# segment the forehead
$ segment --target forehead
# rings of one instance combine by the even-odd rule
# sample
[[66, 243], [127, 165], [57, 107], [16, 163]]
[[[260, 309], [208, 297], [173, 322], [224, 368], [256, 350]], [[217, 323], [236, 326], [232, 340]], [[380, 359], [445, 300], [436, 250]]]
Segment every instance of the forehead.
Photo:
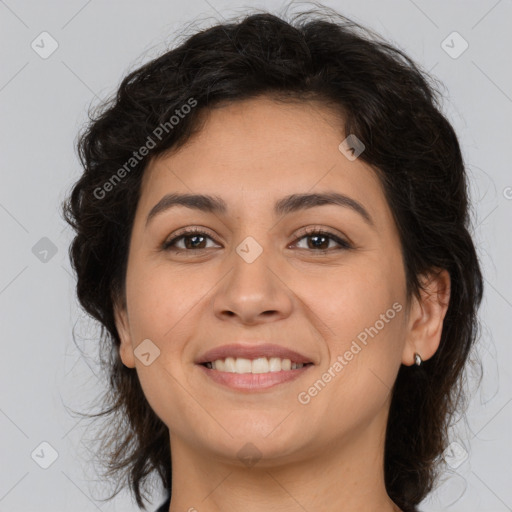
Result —
[[319, 102], [305, 102], [279, 103], [265, 97], [260, 98], [241, 101], [204, 112], [201, 128], [182, 147], [150, 162], [143, 177], [140, 208], [147, 213], [164, 194], [173, 191], [185, 193], [207, 193], [222, 197], [228, 205], [228, 213], [241, 209], [267, 207], [273, 209], [274, 203], [284, 195], [334, 191], [347, 195], [362, 203], [374, 218], [382, 218], [383, 210], [388, 209], [380, 182], [374, 170], [360, 159], [349, 161], [338, 147], [345, 137], [342, 118]]

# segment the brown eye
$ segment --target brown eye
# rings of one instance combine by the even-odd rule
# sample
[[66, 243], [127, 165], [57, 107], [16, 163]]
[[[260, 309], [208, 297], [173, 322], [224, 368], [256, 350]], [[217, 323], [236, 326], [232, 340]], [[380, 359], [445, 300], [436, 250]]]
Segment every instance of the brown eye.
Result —
[[[351, 244], [332, 233], [316, 229], [313, 229], [305, 232], [298, 240], [309, 239], [307, 243], [307, 247], [298, 247], [302, 249], [306, 249], [321, 253], [330, 251], [328, 249], [339, 250], [347, 249], [351, 248]], [[329, 248], [330, 242], [334, 242], [339, 246]], [[298, 245], [296, 241], [294, 245]]]
[[[187, 251], [204, 250], [210, 247], [206, 247], [207, 239], [214, 240], [208, 235], [200, 230], [192, 229], [181, 232], [181, 233], [177, 236], [163, 243], [162, 248], [164, 250], [173, 250], [177, 252], [182, 251]], [[180, 247], [177, 244], [183, 240], [184, 246]]]

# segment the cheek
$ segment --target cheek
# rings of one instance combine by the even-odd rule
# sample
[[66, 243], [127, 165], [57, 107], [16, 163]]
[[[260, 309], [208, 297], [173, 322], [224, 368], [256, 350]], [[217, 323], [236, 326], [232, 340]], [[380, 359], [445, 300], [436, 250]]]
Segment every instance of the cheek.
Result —
[[127, 278], [127, 290], [129, 305], [131, 313], [131, 327], [141, 336], [158, 339], [163, 343], [186, 325], [189, 317], [202, 298], [206, 299], [205, 295], [210, 288], [206, 279], [202, 279], [195, 273], [188, 271], [170, 271], [164, 264], [154, 266], [140, 266], [138, 271], [134, 266], [133, 272]]
[[318, 318], [314, 320], [315, 324], [323, 324], [323, 331], [326, 337], [338, 341], [342, 344], [378, 322], [378, 327], [382, 328], [381, 315], [385, 315], [384, 321], [397, 316], [393, 304], [402, 302], [401, 281], [392, 274], [389, 268], [381, 267], [374, 265], [361, 265], [326, 271], [316, 277], [308, 276], [298, 276], [294, 281], [294, 291], [306, 303], [308, 307]]
[[311, 400], [311, 417], [321, 417], [325, 423], [321, 428], [334, 432], [343, 424], [348, 429], [355, 428], [375, 417], [382, 409], [389, 398], [401, 361], [401, 355], [404, 336], [403, 317], [405, 309], [400, 291], [390, 277], [383, 279], [382, 274], [366, 272], [364, 279], [348, 278], [342, 283], [330, 284], [324, 295], [319, 293], [315, 309], [321, 320], [315, 325], [328, 324], [329, 335], [324, 338], [329, 352], [329, 357], [315, 378], [303, 390], [302, 398]]
[[164, 265], [150, 266], [130, 267], [127, 277], [127, 297], [130, 314], [130, 329], [134, 348], [144, 340], [149, 339], [155, 344], [160, 352], [151, 364], [146, 365], [136, 359], [136, 367], [139, 380], [145, 396], [154, 412], [167, 424], [172, 424], [186, 432], [187, 424], [193, 421], [201, 421], [201, 412], [194, 409], [188, 413], [190, 417], [187, 421], [177, 420], [174, 412], [191, 409], [190, 395], [182, 390], [186, 387], [186, 370], [181, 363], [187, 341], [194, 327], [194, 306], [199, 307], [200, 298], [204, 296], [206, 284], [196, 279], [190, 274], [171, 272]]
[[401, 361], [401, 356], [405, 340], [404, 321], [405, 303], [404, 284], [400, 269], [390, 262], [368, 260], [365, 266], [347, 268], [337, 274], [333, 273], [322, 278], [321, 286], [313, 287], [311, 282], [304, 283], [304, 296], [308, 296], [308, 304], [318, 318], [314, 324], [321, 333], [329, 353], [329, 361], [323, 369], [337, 375], [333, 388], [352, 389], [354, 397], [360, 397], [364, 389], [373, 389], [377, 393], [382, 386], [382, 381], [386, 385], [392, 385]]

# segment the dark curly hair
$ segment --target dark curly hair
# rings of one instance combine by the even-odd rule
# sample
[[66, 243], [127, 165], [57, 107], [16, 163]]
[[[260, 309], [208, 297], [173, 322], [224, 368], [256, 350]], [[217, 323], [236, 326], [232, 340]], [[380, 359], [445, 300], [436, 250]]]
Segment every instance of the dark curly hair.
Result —
[[[281, 101], [318, 101], [342, 115], [344, 133], [357, 135], [367, 149], [358, 157], [372, 166], [381, 182], [400, 235], [407, 282], [407, 298], [420, 297], [422, 273], [446, 268], [451, 278], [451, 294], [438, 351], [420, 367], [402, 365], [394, 385], [385, 441], [385, 484], [389, 497], [405, 511], [414, 510], [435, 485], [453, 416], [467, 405], [464, 374], [479, 330], [477, 312], [483, 294], [483, 279], [470, 228], [467, 178], [457, 136], [442, 112], [438, 82], [417, 66], [410, 58], [372, 32], [330, 9], [319, 6], [297, 14], [288, 19], [260, 11], [194, 33], [175, 47], [125, 76], [114, 96], [89, 115], [90, 121], [78, 137], [77, 147], [83, 172], [62, 205], [63, 216], [76, 232], [68, 253], [77, 278], [76, 292], [81, 306], [101, 324], [100, 344], [106, 355], [101, 360], [110, 377], [101, 412], [87, 416], [109, 418], [102, 445], [108, 477], [115, 477], [119, 485], [111, 499], [127, 484], [141, 509], [148, 477], [156, 471], [165, 489], [171, 490], [169, 430], [148, 404], [134, 369], [126, 368], [119, 357], [120, 340], [114, 320], [114, 304], [125, 305], [125, 279], [129, 242], [143, 174], [149, 160], [180, 147], [201, 127], [203, 110], [262, 95]], [[179, 115], [179, 124], [169, 120]]]

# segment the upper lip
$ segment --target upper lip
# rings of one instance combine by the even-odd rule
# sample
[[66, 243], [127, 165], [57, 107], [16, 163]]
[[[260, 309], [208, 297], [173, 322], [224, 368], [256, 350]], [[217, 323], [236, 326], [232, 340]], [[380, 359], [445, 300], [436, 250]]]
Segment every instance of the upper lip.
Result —
[[292, 363], [312, 363], [311, 359], [295, 351], [279, 345], [266, 343], [262, 344], [255, 344], [251, 345], [243, 344], [230, 344], [216, 347], [207, 351], [198, 357], [195, 364], [201, 364], [227, 358], [228, 357], [254, 359], [261, 357], [268, 357], [266, 358], [277, 357], [283, 359], [290, 359]]

